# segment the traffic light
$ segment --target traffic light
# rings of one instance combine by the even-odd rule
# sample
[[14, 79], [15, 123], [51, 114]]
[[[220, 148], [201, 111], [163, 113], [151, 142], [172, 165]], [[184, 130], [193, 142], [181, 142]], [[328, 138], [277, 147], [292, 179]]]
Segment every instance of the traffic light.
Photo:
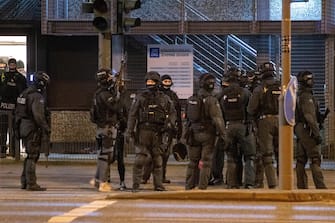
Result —
[[110, 0], [94, 0], [93, 4], [93, 8], [94, 16], [93, 25], [99, 32], [104, 33], [108, 33], [110, 32], [111, 24], [110, 25], [111, 21], [110, 13], [111, 15], [110, 8]]
[[135, 18], [129, 17], [131, 12], [132, 11], [140, 8], [141, 6], [141, 1], [139, 0], [118, 0], [117, 9], [117, 33], [121, 34], [128, 31], [132, 27], [136, 27], [141, 25], [141, 19], [139, 18]]

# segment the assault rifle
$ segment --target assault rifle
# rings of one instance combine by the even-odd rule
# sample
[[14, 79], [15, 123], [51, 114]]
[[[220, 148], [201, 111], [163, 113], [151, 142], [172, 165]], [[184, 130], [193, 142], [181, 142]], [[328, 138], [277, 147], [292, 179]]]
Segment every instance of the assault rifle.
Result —
[[41, 147], [44, 152], [46, 159], [46, 169], [48, 166], [48, 156], [49, 156], [52, 145], [50, 141], [50, 134], [44, 131], [41, 131]]
[[[52, 145], [51, 141], [50, 140], [50, 132], [47, 132], [43, 130], [40, 127], [39, 132], [40, 130], [41, 144], [41, 148], [45, 155], [46, 159], [46, 169], [48, 166], [48, 156], [49, 156]], [[51, 114], [48, 108], [46, 108], [45, 113], [46, 113], [46, 117], [48, 125], [51, 126]]]
[[127, 81], [131, 81], [127, 79], [125, 79], [125, 75], [127, 71], [126, 70], [126, 56], [123, 57], [121, 61], [119, 72], [116, 73], [115, 78], [115, 86], [117, 94], [118, 94], [124, 91], [125, 83]]
[[320, 130], [323, 129], [323, 125], [325, 120], [330, 112], [329, 108], [328, 107], [324, 113], [323, 115], [320, 111], [317, 118], [318, 119], [319, 127]]

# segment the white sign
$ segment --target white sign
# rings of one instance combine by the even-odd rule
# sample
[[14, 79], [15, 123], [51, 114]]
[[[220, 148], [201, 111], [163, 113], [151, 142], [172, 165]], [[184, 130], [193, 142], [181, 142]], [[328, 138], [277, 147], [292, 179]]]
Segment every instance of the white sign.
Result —
[[177, 94], [180, 99], [186, 99], [193, 94], [193, 45], [162, 45], [156, 44], [154, 45], [148, 45], [147, 50], [147, 71], [157, 71], [161, 76], [166, 74], [171, 76], [173, 83], [172, 90], [174, 90]]

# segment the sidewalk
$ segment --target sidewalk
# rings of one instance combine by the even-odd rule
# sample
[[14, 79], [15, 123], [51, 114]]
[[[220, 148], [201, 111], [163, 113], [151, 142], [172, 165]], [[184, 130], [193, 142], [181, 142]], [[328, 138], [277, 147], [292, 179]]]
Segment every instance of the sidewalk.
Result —
[[[169, 160], [167, 171], [167, 177], [171, 180], [171, 184], [164, 184], [168, 191], [164, 192], [159, 192], [153, 191], [152, 178], [149, 183], [141, 186], [141, 191], [137, 193], [132, 193], [130, 189], [126, 191], [118, 191], [119, 179], [117, 171], [117, 164], [112, 164], [111, 171], [112, 187], [114, 188], [113, 192], [106, 194], [106, 198], [111, 199], [188, 199], [200, 200], [204, 199], [209, 200], [237, 200], [270, 201], [335, 201], [335, 170], [324, 170], [323, 172], [328, 190], [315, 190], [310, 172], [308, 170], [309, 184], [311, 189], [305, 190], [283, 190], [253, 189], [249, 190], [245, 189], [225, 189], [224, 185], [214, 186], [209, 186], [207, 190], [198, 190], [184, 191], [184, 185], [187, 162], [176, 162], [173, 158]], [[45, 167], [46, 163], [45, 159], [42, 157], [37, 166], [37, 173], [38, 183], [48, 188], [48, 191], [57, 190], [55, 191], [73, 189], [94, 190], [88, 183], [90, 179], [94, 176], [96, 165], [96, 160], [69, 160], [65, 161], [57, 160], [52, 160], [48, 162], [48, 168]], [[20, 188], [20, 176], [22, 169], [22, 161], [7, 159], [0, 159], [0, 190], [5, 189], [10, 189], [12, 194]], [[132, 164], [134, 160], [134, 156], [128, 155], [125, 160], [126, 164], [126, 184], [129, 188], [132, 184]]]

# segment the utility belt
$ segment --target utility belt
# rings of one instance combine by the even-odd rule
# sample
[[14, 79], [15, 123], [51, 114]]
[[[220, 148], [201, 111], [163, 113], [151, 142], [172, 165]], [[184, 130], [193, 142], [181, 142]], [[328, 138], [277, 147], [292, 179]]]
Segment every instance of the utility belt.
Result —
[[144, 123], [140, 123], [139, 126], [140, 129], [152, 130], [153, 131], [162, 132], [164, 128], [164, 124], [158, 123], [142, 122]]
[[200, 122], [196, 123], [192, 123], [190, 127], [194, 132], [203, 132], [201, 131], [212, 132], [210, 131], [215, 130], [215, 126], [212, 124], [208, 122], [204, 123], [206, 122]]
[[260, 120], [268, 118], [278, 118], [279, 116], [280, 115], [268, 114], [266, 115], [262, 115], [259, 117], [259, 121]]
[[225, 124], [225, 128], [228, 129], [230, 125], [237, 125], [244, 124], [242, 125], [246, 124], [245, 120], [228, 120], [230, 121], [226, 121]]

